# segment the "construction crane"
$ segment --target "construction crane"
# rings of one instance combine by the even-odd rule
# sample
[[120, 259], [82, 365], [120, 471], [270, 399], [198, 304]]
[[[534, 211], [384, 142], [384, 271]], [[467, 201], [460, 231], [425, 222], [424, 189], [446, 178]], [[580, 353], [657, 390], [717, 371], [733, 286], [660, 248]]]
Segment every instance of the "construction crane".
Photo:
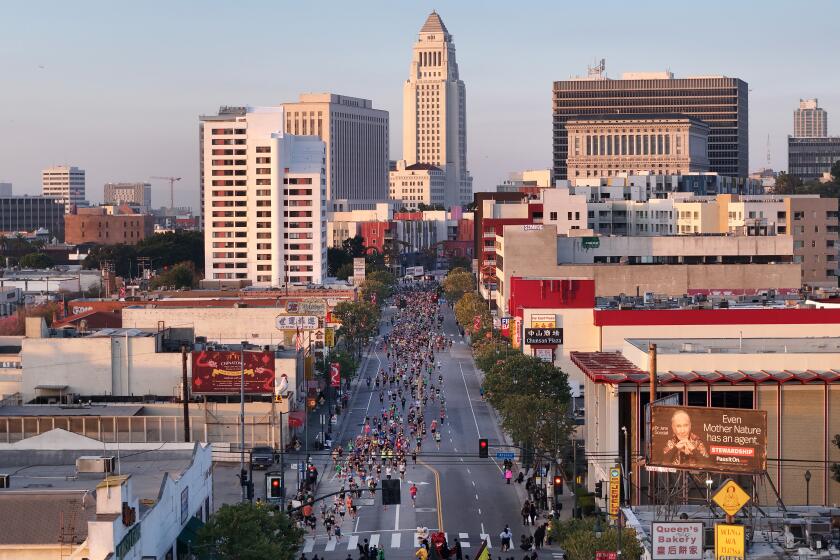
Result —
[[165, 180], [169, 181], [170, 185], [170, 208], [174, 208], [174, 183], [181, 180], [181, 177], [163, 176], [153, 176], [149, 179]]

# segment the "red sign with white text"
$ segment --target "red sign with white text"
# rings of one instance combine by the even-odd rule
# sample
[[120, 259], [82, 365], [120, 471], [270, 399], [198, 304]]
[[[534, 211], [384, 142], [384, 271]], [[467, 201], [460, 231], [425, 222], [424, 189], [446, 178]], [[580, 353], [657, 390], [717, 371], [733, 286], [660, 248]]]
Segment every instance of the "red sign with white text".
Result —
[[330, 364], [330, 376], [331, 386], [335, 388], [340, 387], [340, 364], [335, 362]]

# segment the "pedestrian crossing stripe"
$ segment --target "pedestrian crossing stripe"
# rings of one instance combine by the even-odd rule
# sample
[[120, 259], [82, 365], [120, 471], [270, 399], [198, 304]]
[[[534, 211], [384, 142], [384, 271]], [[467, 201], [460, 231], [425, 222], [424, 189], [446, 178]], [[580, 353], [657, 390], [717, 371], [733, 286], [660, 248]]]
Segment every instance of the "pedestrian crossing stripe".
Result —
[[[325, 539], [326, 535], [313, 536], [305, 537], [302, 549], [303, 553], [312, 553], [315, 549], [317, 543], [319, 550], [323, 544], [323, 552], [343, 551], [346, 545], [346, 551], [356, 551], [361, 541], [361, 534], [352, 534], [345, 540], [338, 541], [333, 535]], [[391, 532], [390, 543], [383, 543], [382, 548], [399, 549], [403, 545], [402, 531]], [[379, 547], [383, 536], [379, 533], [374, 533], [367, 537], [369, 547]], [[470, 534], [458, 532], [457, 536], [463, 549], [473, 547], [469, 541]], [[405, 543], [410, 542], [414, 549], [419, 548], [422, 539], [417, 532], [412, 532], [413, 538]], [[492, 547], [489, 534], [479, 534], [479, 544], [486, 540], [488, 549]], [[449, 533], [444, 533], [445, 537], [449, 543]], [[455, 546], [453, 541], [449, 546]]]

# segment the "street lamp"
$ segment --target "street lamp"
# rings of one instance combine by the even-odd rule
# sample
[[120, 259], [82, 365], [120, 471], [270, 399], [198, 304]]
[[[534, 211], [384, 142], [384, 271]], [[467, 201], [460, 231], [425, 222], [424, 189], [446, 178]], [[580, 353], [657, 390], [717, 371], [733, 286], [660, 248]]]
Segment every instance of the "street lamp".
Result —
[[805, 471], [804, 476], [806, 483], [806, 506], [809, 506], [810, 504], [809, 494], [810, 482], [812, 475], [809, 469]]
[[711, 506], [711, 502], [710, 495], [712, 484], [713, 486], [713, 481], [709, 475], [707, 473], [707, 477], [705, 481], [705, 482], [707, 489], [707, 494], [706, 499], [708, 504]]

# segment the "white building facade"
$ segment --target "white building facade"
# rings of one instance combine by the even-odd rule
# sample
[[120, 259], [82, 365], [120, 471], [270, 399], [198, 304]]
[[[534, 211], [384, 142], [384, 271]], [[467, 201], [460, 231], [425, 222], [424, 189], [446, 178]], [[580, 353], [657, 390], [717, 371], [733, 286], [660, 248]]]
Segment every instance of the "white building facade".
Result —
[[298, 102], [284, 104], [286, 134], [318, 136], [326, 144], [326, 196], [331, 209], [348, 210], [372, 207], [388, 198], [389, 124], [389, 115], [387, 111], [373, 108], [371, 100], [328, 93], [306, 93], [300, 95]]
[[85, 171], [77, 167], [61, 165], [47, 168], [42, 171], [42, 196], [58, 199], [65, 205], [65, 211], [70, 212], [72, 206], [87, 206]]
[[408, 166], [404, 160], [399, 160], [397, 164], [397, 169], [389, 173], [389, 198], [400, 202], [408, 209], [416, 209], [419, 204], [432, 205], [445, 205], [446, 175], [442, 170], [431, 164], [418, 163]]
[[281, 286], [287, 283], [322, 284], [326, 276], [326, 198], [325, 145], [318, 137], [283, 134], [283, 109], [279, 107], [247, 108], [244, 114], [226, 122], [205, 123], [203, 138], [205, 242], [205, 277], [209, 280], [250, 280], [256, 286]]
[[472, 178], [467, 170], [466, 111], [466, 98], [464, 81], [460, 80], [455, 55], [455, 47], [451, 36], [437, 13], [433, 11], [420, 30], [418, 41], [414, 44], [409, 77], [403, 85], [403, 158], [409, 166], [418, 163], [429, 163], [445, 171], [446, 179], [445, 206], [464, 205], [472, 202]]

